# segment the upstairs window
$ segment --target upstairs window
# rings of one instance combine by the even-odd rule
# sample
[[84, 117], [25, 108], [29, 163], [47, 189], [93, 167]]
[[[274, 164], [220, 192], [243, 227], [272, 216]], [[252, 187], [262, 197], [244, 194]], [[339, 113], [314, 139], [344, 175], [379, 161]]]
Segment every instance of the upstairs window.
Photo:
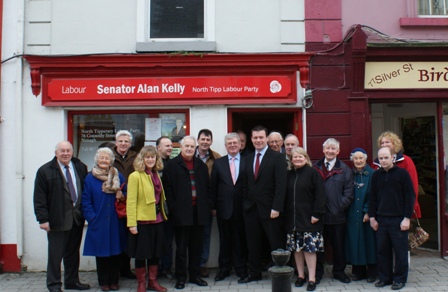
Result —
[[163, 39], [172, 38], [193, 39], [204, 38], [204, 0], [150, 0], [150, 39]]
[[448, 0], [418, 0], [418, 7], [419, 15], [422, 16], [447, 16], [448, 14]]

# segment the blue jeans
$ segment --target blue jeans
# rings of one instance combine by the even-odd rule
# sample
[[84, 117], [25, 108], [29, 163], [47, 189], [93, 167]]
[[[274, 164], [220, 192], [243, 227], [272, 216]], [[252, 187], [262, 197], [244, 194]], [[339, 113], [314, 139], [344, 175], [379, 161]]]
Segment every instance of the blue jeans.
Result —
[[210, 223], [204, 226], [203, 238], [202, 243], [201, 259], [200, 266], [203, 267], [204, 267], [209, 258], [210, 246], [211, 231], [213, 220], [213, 218], [211, 218]]

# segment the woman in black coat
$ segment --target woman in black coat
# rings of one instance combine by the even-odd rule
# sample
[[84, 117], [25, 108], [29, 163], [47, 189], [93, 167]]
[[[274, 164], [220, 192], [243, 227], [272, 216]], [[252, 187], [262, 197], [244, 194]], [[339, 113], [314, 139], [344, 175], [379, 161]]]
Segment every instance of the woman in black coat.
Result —
[[316, 287], [315, 280], [316, 265], [317, 257], [316, 252], [324, 252], [323, 237], [323, 218], [326, 208], [324, 181], [318, 173], [312, 166], [310, 159], [306, 151], [302, 147], [298, 147], [292, 150], [292, 165], [289, 170], [287, 176], [287, 185], [286, 208], [288, 233], [287, 238], [287, 249], [294, 253], [298, 274], [298, 278], [294, 285], [299, 288], [305, 284], [305, 269], [304, 265], [305, 259], [307, 264], [309, 276], [309, 282], [307, 287], [307, 291], [314, 291]]

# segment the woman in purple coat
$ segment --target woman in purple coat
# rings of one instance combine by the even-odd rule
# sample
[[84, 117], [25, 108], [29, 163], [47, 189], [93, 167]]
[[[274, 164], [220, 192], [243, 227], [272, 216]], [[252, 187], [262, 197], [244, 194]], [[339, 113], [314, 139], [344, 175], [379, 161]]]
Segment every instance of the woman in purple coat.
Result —
[[102, 291], [119, 290], [119, 255], [126, 250], [127, 233], [124, 221], [119, 219], [115, 210], [115, 203], [116, 199], [125, 200], [121, 187], [125, 181], [124, 175], [123, 177], [113, 165], [115, 156], [110, 148], [99, 148], [95, 155], [95, 164], [92, 170], [85, 179], [82, 197], [82, 206], [83, 214], [88, 223], [84, 246], [84, 256], [95, 256], [97, 269], [98, 281]]

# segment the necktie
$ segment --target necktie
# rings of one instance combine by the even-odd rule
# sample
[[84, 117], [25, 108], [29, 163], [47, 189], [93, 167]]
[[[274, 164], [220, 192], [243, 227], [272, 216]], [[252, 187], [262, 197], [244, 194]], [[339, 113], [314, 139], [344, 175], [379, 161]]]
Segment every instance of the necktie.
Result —
[[330, 164], [331, 163], [327, 162], [325, 164], [327, 170], [330, 171]]
[[262, 153], [257, 153], [256, 161], [255, 164], [255, 168], [254, 173], [255, 179], [257, 178], [260, 164], [259, 156], [260, 158], [261, 154]]
[[66, 171], [66, 175], [67, 181], [69, 188], [72, 200], [74, 204], [75, 204], [77, 200], [77, 196], [75, 188], [73, 182], [69, 166], [65, 166]]
[[236, 167], [234, 161], [235, 161], [235, 157], [231, 157], [230, 165], [230, 169], [233, 182], [235, 185], [236, 179]]

